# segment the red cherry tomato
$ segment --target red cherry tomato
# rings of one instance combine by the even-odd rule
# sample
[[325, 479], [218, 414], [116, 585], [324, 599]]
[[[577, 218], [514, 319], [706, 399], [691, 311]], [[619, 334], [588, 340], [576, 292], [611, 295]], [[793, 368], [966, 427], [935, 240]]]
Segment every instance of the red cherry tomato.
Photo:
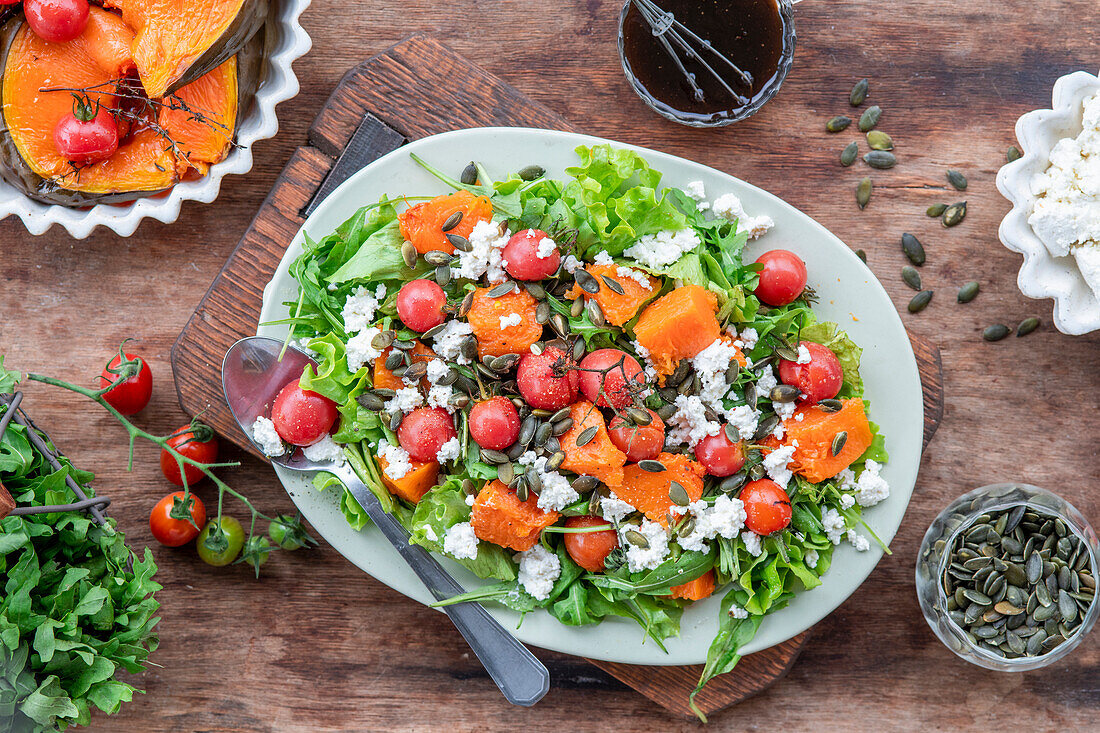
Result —
[[772, 306], [781, 306], [791, 303], [801, 295], [807, 285], [808, 274], [806, 266], [802, 259], [792, 252], [785, 250], [772, 250], [761, 255], [755, 262], [764, 266], [759, 273], [759, 283], [754, 292], [761, 301]]
[[[599, 531], [578, 533], [574, 532], [564, 533], [564, 545], [571, 558], [581, 567], [591, 572], [603, 572], [606, 558], [619, 544], [616, 532], [610, 529]], [[589, 516], [575, 516], [566, 518], [565, 528], [585, 528], [609, 524], [604, 519]]]
[[[632, 404], [636, 387], [645, 384], [645, 378], [640, 365], [636, 359], [625, 352], [618, 349], [607, 348], [598, 350], [587, 355], [580, 363], [581, 370], [580, 374], [581, 390], [587, 399], [599, 406], [620, 408]], [[610, 370], [601, 375], [598, 370]]]
[[77, 102], [75, 112], [70, 112], [59, 120], [54, 130], [54, 142], [59, 155], [78, 166], [88, 165], [102, 161], [112, 156], [116, 152], [119, 142], [119, 131], [114, 117], [108, 109], [101, 107], [96, 111], [94, 106], [82, 107], [83, 103]]
[[633, 462], [649, 459], [656, 459], [661, 452], [665, 442], [665, 426], [662, 419], [652, 410], [647, 410], [652, 418], [648, 425], [640, 426], [628, 422], [621, 417], [617, 415], [612, 418], [609, 425], [609, 436], [612, 442], [617, 448], [625, 453], [628, 461]]
[[739, 497], [743, 503], [746, 515], [745, 526], [758, 535], [768, 535], [783, 529], [790, 523], [792, 515], [792, 507], [787, 493], [776, 483], [768, 478], [747, 483]]
[[275, 399], [272, 408], [271, 419], [277, 432], [285, 441], [298, 446], [309, 446], [321, 440], [331, 429], [338, 415], [337, 406], [333, 401], [317, 393], [302, 389], [297, 378], [284, 386]]
[[[200, 463], [215, 463], [218, 453], [218, 444], [213, 432], [209, 427], [185, 425], [178, 429], [174, 435], [168, 440], [168, 444], [180, 454]], [[162, 449], [160, 463], [163, 475], [169, 482], [182, 487], [186, 476], [187, 486], [192, 486], [204, 478], [203, 472], [194, 466], [185, 463], [182, 476], [176, 459], [168, 450]]]
[[576, 399], [580, 383], [580, 376], [576, 369], [566, 369], [572, 362], [563, 351], [554, 347], [547, 347], [541, 354], [525, 353], [520, 360], [517, 371], [517, 383], [520, 394], [532, 408], [539, 409], [557, 410], [573, 403]]
[[[148, 362], [142, 358], [139, 372], [123, 381], [103, 395], [106, 402], [124, 415], [133, 415], [143, 409], [149, 402], [152, 390], [152, 377]], [[118, 378], [118, 374], [111, 373], [110, 369], [117, 369], [122, 361], [117, 354], [104, 370], [99, 378], [99, 387], [103, 388], [111, 384]], [[140, 358], [126, 352], [126, 360], [134, 360]]]
[[408, 328], [421, 333], [443, 323], [445, 319], [442, 309], [446, 303], [446, 295], [440, 285], [431, 280], [417, 279], [409, 282], [402, 286], [396, 298], [396, 306], [399, 317]]
[[443, 408], [420, 407], [414, 410], [403, 418], [397, 432], [397, 436], [401, 446], [414, 462], [435, 462], [440, 448], [451, 439], [457, 437], [452, 416]]
[[706, 470], [707, 474], [719, 477], [727, 477], [739, 471], [745, 465], [745, 457], [742, 442], [731, 443], [723, 428], [715, 435], [705, 437], [695, 446], [695, 456]]
[[780, 360], [778, 370], [780, 380], [785, 384], [798, 387], [802, 394], [800, 398], [810, 404], [835, 397], [841, 388], [843, 380], [843, 370], [837, 357], [828, 347], [814, 342], [802, 341], [801, 345], [809, 351], [811, 360], [807, 363], [800, 364], [795, 361]]
[[203, 503], [199, 497], [192, 493], [189, 498], [193, 502], [190, 507], [190, 513], [193, 523], [185, 519], [176, 519], [170, 515], [177, 497], [183, 500], [184, 492], [176, 492], [161, 499], [155, 506], [150, 515], [150, 528], [155, 540], [168, 547], [179, 547], [195, 539], [206, 523], [206, 511]]
[[469, 432], [480, 447], [495, 450], [503, 450], [514, 444], [518, 437], [520, 428], [520, 419], [516, 408], [510, 400], [502, 396], [497, 396], [485, 401], [479, 402], [472, 407], [469, 414]]
[[88, 21], [89, 9], [88, 0], [24, 0], [24, 10], [27, 21], [33, 31], [42, 39], [51, 42], [63, 42], [70, 41], [81, 35]]
[[527, 229], [519, 232], [512, 236], [502, 252], [503, 260], [507, 263], [505, 269], [515, 280], [536, 281], [551, 277], [558, 269], [562, 258], [556, 244], [551, 252], [540, 258], [538, 253], [541, 242], [550, 236], [544, 232], [536, 229]]

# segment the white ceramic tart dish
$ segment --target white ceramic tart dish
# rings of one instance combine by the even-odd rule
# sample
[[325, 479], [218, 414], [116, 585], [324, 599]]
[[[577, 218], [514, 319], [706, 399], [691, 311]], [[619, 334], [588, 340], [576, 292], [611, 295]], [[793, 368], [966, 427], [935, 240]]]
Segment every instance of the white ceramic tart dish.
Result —
[[175, 222], [185, 201], [211, 202], [217, 198], [224, 176], [249, 172], [253, 164], [252, 145], [257, 141], [273, 137], [277, 131], [276, 105], [293, 97], [299, 92], [299, 84], [291, 64], [310, 50], [312, 41], [299, 22], [301, 14], [310, 4], [312, 0], [272, 0], [273, 15], [261, 33], [268, 33], [262, 80], [252, 104], [239, 125], [236, 140], [239, 146], [232, 150], [225, 160], [211, 167], [205, 177], [178, 183], [165, 194], [143, 198], [121, 205], [99, 204], [86, 208], [72, 208], [33, 201], [4, 182], [0, 182], [0, 219], [17, 215], [31, 234], [40, 235], [57, 223], [78, 240], [87, 237], [96, 227], [103, 226], [122, 236], [130, 236], [146, 217], [166, 223]]
[[[635, 150], [663, 173], [662, 185], [683, 188], [695, 180], [704, 183], [709, 198], [734, 193], [752, 214], [771, 216], [776, 227], [747, 247], [745, 257], [750, 261], [771, 248], [789, 248], [805, 260], [819, 300], [814, 309], [821, 320], [837, 321], [864, 350], [860, 367], [871, 416], [886, 437], [890, 458], [882, 473], [892, 489], [889, 498], [863, 514], [869, 528], [886, 543], [894, 537], [909, 502], [920, 460], [923, 425], [922, 391], [912, 349], [897, 312], [879, 282], [846, 245], [806, 215], [771, 194], [711, 168], [670, 155], [612, 142], [616, 146]], [[411, 160], [412, 153], [444, 171], [459, 171], [471, 160], [479, 160], [491, 175], [504, 175], [530, 163], [543, 166], [551, 178], [565, 178], [565, 168], [577, 164], [576, 146], [611, 142], [593, 137], [553, 131], [516, 128], [483, 128], [451, 132], [419, 140], [388, 154], [356, 173], [321, 204], [292, 242], [265, 292], [260, 324], [287, 318], [287, 302], [297, 300], [297, 285], [287, 268], [301, 253], [305, 235], [319, 240], [362, 207], [385, 196], [446, 194], [447, 187]], [[521, 621], [519, 613], [490, 604], [488, 610], [525, 643], [580, 656], [634, 664], [673, 665], [702, 663], [715, 634], [721, 593], [685, 609], [679, 636], [666, 640], [667, 655], [632, 620], [609, 618], [594, 626], [565, 626], [545, 612], [530, 613]], [[431, 596], [380, 533], [371, 526], [358, 533], [349, 526], [339, 507], [340, 491], [317, 492], [308, 477], [277, 468], [280, 481], [316, 531], [340, 553], [375, 578], [421, 603], [431, 603]], [[756, 652], [782, 642], [814, 625], [850, 596], [874, 568], [883, 554], [878, 545], [863, 553], [842, 542], [820, 587], [797, 594], [788, 607], [767, 615], [755, 638], [741, 650], [745, 653]], [[444, 557], [442, 561], [467, 590], [485, 583]], [[287, 325], [261, 325], [259, 335], [285, 338]]]
[[1100, 91], [1100, 77], [1081, 71], [1061, 77], [1054, 83], [1051, 109], [1036, 110], [1019, 117], [1015, 129], [1023, 154], [1021, 158], [1002, 167], [997, 176], [998, 190], [1014, 205], [999, 226], [999, 238], [1005, 247], [1022, 255], [1024, 259], [1017, 278], [1019, 288], [1024, 295], [1034, 299], [1054, 298], [1053, 322], [1065, 334], [1079, 335], [1100, 329], [1100, 301], [1087, 283], [1074, 256], [1055, 257], [1027, 222], [1036, 199], [1031, 186], [1032, 177], [1044, 172], [1050, 165], [1050, 153], [1060, 139], [1076, 137], [1082, 130], [1083, 101]]

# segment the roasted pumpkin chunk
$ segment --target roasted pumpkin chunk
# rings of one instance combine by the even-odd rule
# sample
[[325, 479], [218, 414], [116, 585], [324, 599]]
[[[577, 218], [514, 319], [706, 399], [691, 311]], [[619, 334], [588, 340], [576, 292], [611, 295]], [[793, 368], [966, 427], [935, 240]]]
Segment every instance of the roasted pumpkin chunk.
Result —
[[[610, 438], [603, 415], [591, 402], [580, 401], [570, 406], [570, 416], [573, 421], [571, 428], [559, 438], [561, 449], [566, 456], [561, 465], [563, 469], [584, 475], [594, 476], [609, 486], [615, 488], [623, 483], [623, 467], [626, 461], [626, 455], [616, 447]], [[578, 445], [578, 438], [594, 427], [596, 433], [582, 445]]]
[[[595, 277], [600, 290], [593, 295], [586, 294], [577, 284], [566, 296], [571, 299], [583, 296], [595, 300], [600, 306], [602, 312], [607, 321], [616, 326], [621, 326], [633, 318], [644, 304], [660, 291], [660, 281], [640, 270], [631, 268], [635, 276], [620, 275], [616, 265], [587, 265], [586, 270]], [[619, 286], [621, 293], [608, 284], [608, 279]]]
[[713, 594], [716, 586], [714, 571], [709, 569], [706, 573], [695, 579], [683, 584], [671, 587], [670, 598], [692, 601], [702, 600]]
[[222, 161], [227, 155], [233, 142], [238, 110], [237, 59], [231, 58], [207, 74], [179, 89], [169, 106], [161, 108], [157, 120], [176, 144], [178, 172], [182, 175], [192, 168], [204, 176], [212, 164]]
[[471, 307], [467, 319], [478, 341], [478, 357], [493, 356], [502, 356], [509, 353], [522, 354], [527, 351], [531, 345], [542, 337], [544, 327], [536, 321], [536, 301], [524, 288], [495, 298], [489, 297], [489, 287], [475, 290]]
[[516, 494], [500, 481], [494, 480], [482, 488], [476, 498], [471, 511], [471, 524], [477, 538], [518, 551], [528, 550], [535, 545], [542, 530], [558, 521], [559, 513], [552, 511], [547, 512], [539, 508], [535, 494], [529, 495], [526, 501], [520, 501]]
[[[385, 365], [385, 361], [394, 349], [389, 346], [374, 363], [372, 384], [374, 388], [398, 390], [406, 386], [401, 378], [394, 375]], [[412, 362], [429, 362], [436, 358], [436, 354], [428, 347], [418, 340], [413, 340]], [[425, 390], [431, 386], [426, 377], [419, 382]]]
[[675, 481], [682, 485], [691, 501], [695, 501], [702, 497], [704, 469], [702, 465], [682, 454], [662, 453], [656, 459], [666, 467], [664, 471], [651, 472], [643, 469], [636, 463], [625, 466], [622, 486], [615, 488], [615, 492], [618, 497], [634, 506], [651, 520], [667, 526], [669, 510], [674, 506], [669, 494], [671, 482]]
[[[791, 461], [791, 469], [815, 483], [834, 477], [858, 459], [872, 443], [873, 437], [862, 400], [858, 399], [843, 400], [843, 409], [834, 413], [827, 412], [816, 406], [800, 406], [792, 418], [784, 422], [786, 434], [782, 442], [786, 445], [797, 445]], [[837, 455], [832, 455], [832, 444], [835, 437], [841, 431], [848, 433], [843, 446]]]
[[455, 212], [461, 212], [462, 218], [448, 233], [468, 238], [478, 222], [491, 220], [493, 211], [491, 201], [486, 196], [476, 196], [463, 189], [453, 193], [439, 196], [431, 200], [411, 206], [399, 215], [399, 226], [403, 237], [412, 243], [420, 254], [435, 250], [443, 251], [449, 254], [454, 252], [454, 248], [442, 230], [443, 225]]
[[688, 285], [676, 289], [648, 305], [639, 318], [634, 330], [637, 342], [649, 352], [649, 359], [659, 377], [659, 383], [664, 384], [664, 377], [672, 373], [681, 359], [694, 357], [720, 336], [720, 327], [716, 318], [717, 298], [713, 293], [697, 285]]
[[438, 462], [411, 462], [412, 468], [404, 477], [397, 479], [392, 479], [384, 473], [389, 463], [381, 456], [376, 456], [381, 470], [383, 484], [390, 493], [410, 503], [415, 504], [432, 488], [436, 485], [439, 468]]

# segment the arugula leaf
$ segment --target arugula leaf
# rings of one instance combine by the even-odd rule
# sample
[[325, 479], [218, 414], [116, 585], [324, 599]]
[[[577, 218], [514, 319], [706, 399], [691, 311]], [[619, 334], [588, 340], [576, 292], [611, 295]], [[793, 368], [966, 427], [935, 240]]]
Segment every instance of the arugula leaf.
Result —
[[742, 657], [737, 651], [754, 637], [763, 619], [763, 615], [751, 615], [743, 619], [733, 617], [730, 613], [732, 606], [736, 603], [742, 606], [746, 595], [743, 590], [735, 588], [727, 593], [720, 604], [719, 617], [719, 630], [708, 651], [706, 663], [696, 687], [689, 697], [689, 705], [702, 722], [707, 722], [706, 715], [695, 705], [695, 698], [699, 691], [714, 677], [731, 671]]

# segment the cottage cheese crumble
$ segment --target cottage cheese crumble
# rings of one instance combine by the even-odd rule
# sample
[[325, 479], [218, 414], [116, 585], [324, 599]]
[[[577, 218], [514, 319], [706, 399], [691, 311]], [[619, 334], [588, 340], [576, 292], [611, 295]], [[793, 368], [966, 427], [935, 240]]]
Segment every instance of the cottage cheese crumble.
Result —
[[392, 480], [399, 480], [409, 473], [412, 469], [410, 456], [402, 447], [392, 445], [384, 438], [379, 441], [375, 454], [384, 459], [386, 463], [384, 473]]
[[537, 600], [544, 600], [548, 598], [555, 582], [561, 574], [561, 564], [559, 558], [540, 544], [535, 544], [531, 549], [517, 554], [513, 557], [519, 565], [518, 579], [525, 591]]
[[342, 310], [342, 316], [347, 334], [356, 333], [368, 327], [374, 319], [374, 315], [379, 305], [380, 299], [385, 297], [385, 286], [380, 284], [373, 294], [364, 286], [358, 287], [353, 294], [349, 295]]
[[478, 552], [478, 540], [470, 522], [462, 522], [449, 527], [444, 538], [444, 552], [458, 559], [476, 559]]
[[[662, 525], [645, 518], [639, 526], [624, 525], [619, 528], [620, 534], [620, 546], [625, 548], [628, 566], [631, 573], [656, 568], [665, 560], [668, 554], [668, 535], [666, 530]], [[631, 530], [639, 532], [648, 541], [648, 546], [644, 548], [633, 544], [625, 538], [625, 533]]]
[[737, 222], [737, 232], [747, 232], [750, 239], [756, 239], [766, 233], [774, 226], [774, 222], [769, 216], [763, 215], [756, 217], [749, 216], [745, 211], [739, 198], [730, 192], [721, 196], [713, 202], [712, 209], [714, 214], [718, 217]]
[[468, 239], [471, 245], [470, 252], [456, 251], [457, 261], [451, 267], [453, 277], [477, 280], [486, 274], [490, 283], [505, 280], [504, 266], [502, 252], [511, 236], [511, 231], [500, 232], [500, 223], [489, 221], [479, 221], [474, 227]]
[[380, 327], [374, 326], [361, 331], [349, 339], [346, 345], [346, 357], [349, 371], [354, 373], [363, 367], [372, 363], [381, 356], [382, 351], [372, 346], [372, 341], [381, 331]]
[[521, 324], [523, 319], [521, 315], [517, 313], [511, 313], [500, 317], [499, 322], [501, 331]]
[[442, 445], [437, 453], [436, 459], [438, 463], [446, 463], [454, 461], [458, 459], [461, 453], [461, 445], [457, 437], [452, 437]]
[[321, 440], [314, 444], [303, 448], [303, 453], [306, 459], [319, 463], [327, 463], [331, 462], [340, 465], [346, 463], [346, 457], [341, 446], [334, 442], [331, 436], [325, 435]]
[[624, 254], [646, 267], [653, 269], [658, 269], [675, 263], [683, 254], [696, 248], [701, 242], [693, 229], [688, 228], [677, 231], [662, 231], [652, 235], [647, 235], [640, 238], [629, 248], [625, 250]]
[[470, 359], [463, 355], [460, 347], [462, 340], [473, 332], [470, 324], [457, 320], [449, 320], [434, 338], [434, 351], [445, 360], [464, 365], [470, 364]]
[[268, 417], [258, 416], [252, 426], [252, 437], [267, 457], [275, 457], [283, 455], [286, 451], [285, 445], [276, 430], [272, 421]]

